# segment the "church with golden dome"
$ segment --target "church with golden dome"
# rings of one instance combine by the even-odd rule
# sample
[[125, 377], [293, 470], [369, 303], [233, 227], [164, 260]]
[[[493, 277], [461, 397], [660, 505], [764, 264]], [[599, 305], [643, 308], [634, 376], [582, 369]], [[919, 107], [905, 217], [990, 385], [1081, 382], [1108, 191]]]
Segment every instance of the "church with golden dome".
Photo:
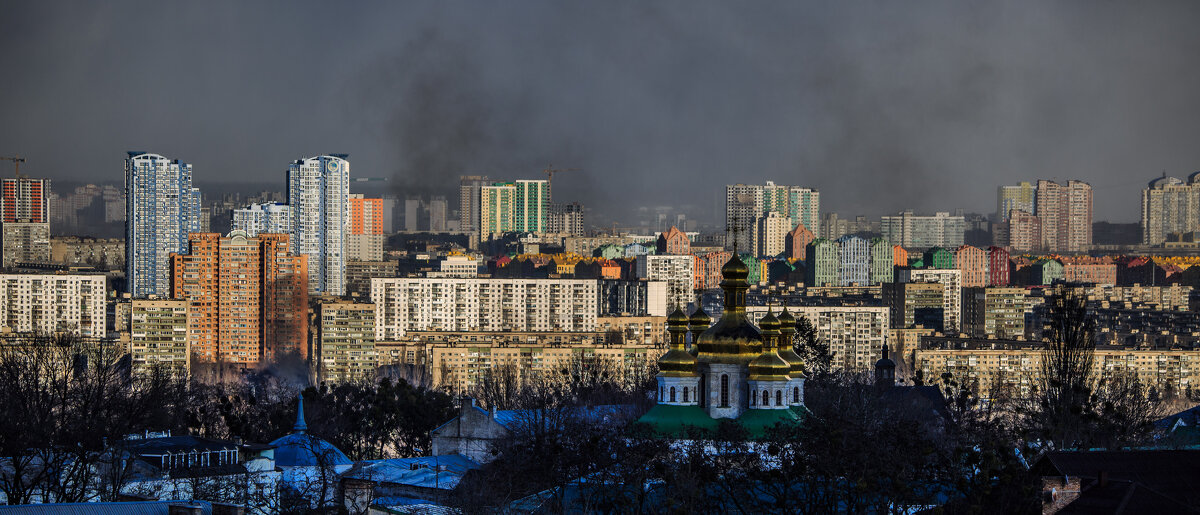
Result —
[[[734, 420], [753, 436], [761, 436], [766, 429], [778, 423], [798, 421], [804, 411], [804, 364], [793, 348], [793, 338], [796, 333], [796, 319], [785, 310], [777, 316], [772, 312], [762, 319], [757, 327], [748, 320], [745, 308], [749, 269], [735, 254], [723, 267], [721, 287], [724, 292], [724, 309], [719, 320], [710, 326], [710, 317], [700, 308], [689, 318], [678, 306], [667, 320], [671, 348], [659, 361], [657, 404], [639, 420], [661, 434], [683, 435], [691, 431], [709, 431], [716, 428], [720, 419]], [[687, 336], [690, 331], [693, 343], [688, 349]]]

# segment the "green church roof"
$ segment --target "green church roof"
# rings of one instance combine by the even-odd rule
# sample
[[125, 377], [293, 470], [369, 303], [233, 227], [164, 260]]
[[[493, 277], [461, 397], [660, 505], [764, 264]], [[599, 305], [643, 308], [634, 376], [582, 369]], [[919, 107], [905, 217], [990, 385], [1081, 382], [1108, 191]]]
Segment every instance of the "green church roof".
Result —
[[679, 437], [688, 436], [689, 429], [704, 431], [713, 431], [718, 427], [718, 422], [710, 417], [703, 409], [696, 405], [684, 406], [661, 404], [657, 404], [637, 421], [649, 425], [655, 432], [667, 436], [674, 436]]

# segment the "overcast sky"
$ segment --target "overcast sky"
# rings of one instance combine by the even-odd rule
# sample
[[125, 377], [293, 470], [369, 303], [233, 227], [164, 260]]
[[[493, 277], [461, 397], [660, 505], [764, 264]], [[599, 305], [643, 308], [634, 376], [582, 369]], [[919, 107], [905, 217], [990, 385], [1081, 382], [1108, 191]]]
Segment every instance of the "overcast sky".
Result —
[[291, 160], [323, 153], [349, 153], [353, 175], [389, 177], [396, 191], [449, 191], [461, 173], [482, 173], [498, 179], [539, 178], [546, 163], [585, 170], [556, 176], [555, 197], [617, 214], [643, 206], [678, 206], [702, 221], [718, 220], [724, 183], [772, 181], [820, 188], [824, 212], [877, 215], [904, 209], [994, 211], [996, 185], [1040, 178], [1088, 180], [1096, 189], [1096, 219], [1137, 221], [1140, 188], [1162, 172], [1181, 177], [1200, 168], [1200, 2], [915, 2], [611, 2], [18, 2], [0, 3], [0, 155], [21, 154], [28, 174], [63, 180], [120, 181], [126, 150], [147, 150], [192, 163], [196, 181], [279, 181]]

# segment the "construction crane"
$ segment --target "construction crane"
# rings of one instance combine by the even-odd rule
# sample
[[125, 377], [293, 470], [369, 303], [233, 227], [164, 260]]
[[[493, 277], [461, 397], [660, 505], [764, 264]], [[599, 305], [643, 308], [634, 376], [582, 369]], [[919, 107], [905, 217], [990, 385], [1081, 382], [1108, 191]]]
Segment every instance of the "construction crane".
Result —
[[19, 167], [20, 163], [26, 162], [26, 159], [19, 156], [13, 156], [11, 157], [0, 157], [0, 160], [6, 160], [14, 162], [15, 177], [20, 178]]
[[547, 197], [552, 200], [552, 179], [554, 174], [563, 172], [578, 171], [582, 170], [578, 168], [554, 169], [552, 165], [548, 164], [546, 168], [542, 171], [547, 174], [548, 179], [547, 184], [548, 188], [548, 193]]

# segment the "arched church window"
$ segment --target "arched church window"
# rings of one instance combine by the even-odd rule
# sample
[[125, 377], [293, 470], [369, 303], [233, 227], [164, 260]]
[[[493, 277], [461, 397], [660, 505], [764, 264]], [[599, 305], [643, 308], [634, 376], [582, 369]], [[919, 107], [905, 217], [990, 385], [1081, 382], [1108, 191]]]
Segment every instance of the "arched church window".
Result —
[[769, 406], [770, 404], [769, 392], [765, 389], [762, 393], [762, 405], [765, 406]]
[[675, 387], [671, 387], [669, 391], [670, 397], [670, 402], [675, 402], [676, 400], [676, 389]]
[[683, 391], [683, 402], [685, 403], [689, 402], [689, 388], [684, 386]]
[[794, 386], [793, 391], [793, 403], [799, 403], [800, 401], [800, 395], [799, 388]]
[[782, 390], [776, 390], [776, 406], [782, 406], [783, 402], [782, 401]]

